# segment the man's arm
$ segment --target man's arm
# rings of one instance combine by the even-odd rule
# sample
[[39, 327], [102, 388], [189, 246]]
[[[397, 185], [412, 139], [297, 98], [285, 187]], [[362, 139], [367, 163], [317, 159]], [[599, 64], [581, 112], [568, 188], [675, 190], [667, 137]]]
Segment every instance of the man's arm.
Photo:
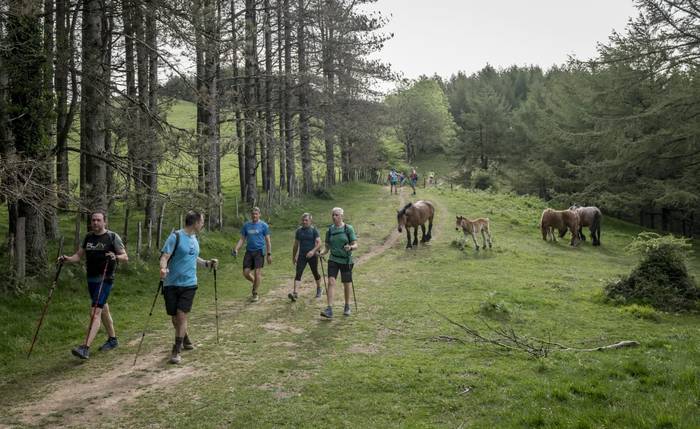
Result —
[[271, 248], [271, 242], [270, 237], [271, 236], [267, 235], [265, 237], [267, 253], [267, 260], [268, 264], [271, 264], [272, 263]]
[[79, 262], [82, 258], [84, 255], [84, 249], [81, 247], [79, 247], [75, 254], [71, 255], [72, 256], [61, 255], [59, 258], [59, 262], [65, 262], [72, 263]]
[[171, 254], [167, 253], [162, 253], [159, 261], [160, 267], [160, 278], [163, 279], [165, 278], [169, 271], [167, 265]]

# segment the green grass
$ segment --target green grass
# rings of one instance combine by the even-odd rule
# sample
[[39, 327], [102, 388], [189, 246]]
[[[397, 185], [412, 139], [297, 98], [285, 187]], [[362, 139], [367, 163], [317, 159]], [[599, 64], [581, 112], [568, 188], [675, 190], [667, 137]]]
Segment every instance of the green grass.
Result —
[[[103, 425], [177, 427], [608, 427], [700, 427], [699, 316], [614, 307], [601, 302], [602, 288], [609, 279], [629, 272], [637, 259], [624, 251], [640, 228], [607, 217], [603, 224], [601, 248], [585, 243], [573, 250], [564, 239], [556, 243], [543, 242], [536, 226], [544, 204], [533, 198], [444, 188], [418, 189], [419, 196], [438, 203], [434, 240], [429, 246], [405, 251], [405, 235], [397, 245], [356, 268], [355, 276], [359, 310], [352, 317], [323, 322], [317, 315], [324, 305], [310, 297], [312, 288], [307, 283], [298, 302], [290, 305], [275, 288], [289, 288], [293, 274], [290, 251], [293, 230], [301, 211], [312, 211], [318, 225], [327, 225], [331, 206], [341, 206], [358, 232], [362, 253], [382, 242], [394, 227], [399, 199], [378, 186], [355, 184], [332, 188], [333, 202], [309, 198], [276, 212], [271, 219], [274, 263], [265, 269], [263, 301], [259, 307], [244, 303], [250, 289], [239, 274], [240, 263], [224, 256], [238, 235], [232, 227], [222, 234], [207, 232], [202, 235], [203, 256], [222, 258], [218, 284], [222, 342], [214, 342], [213, 290], [210, 274], [200, 271], [201, 286], [192, 315], [191, 335], [202, 345], [186, 356], [184, 365], [198, 372], [175, 385], [148, 390], [117, 413], [98, 417]], [[108, 354], [96, 353], [86, 364], [77, 364], [67, 351], [83, 337], [88, 311], [81, 268], [69, 269], [62, 278], [31, 361], [24, 359], [45, 290], [19, 298], [6, 298], [0, 305], [0, 324], [7, 347], [0, 349], [2, 408], [9, 411], [0, 423], [17, 424], [16, 408], [21, 401], [43, 398], [48, 382], [84, 382], [132, 357], [136, 346], [126, 344], [140, 337], [157, 280], [155, 259], [121, 266], [110, 302], [123, 346]], [[534, 359], [524, 353], [500, 351], [486, 345], [473, 343], [459, 328], [447, 322], [440, 314], [484, 331], [483, 322], [511, 327], [520, 335], [542, 338], [583, 349], [630, 339], [642, 343], [639, 348], [597, 352], [553, 352], [546, 358]], [[449, 244], [462, 234], [454, 229], [454, 215], [491, 217], [494, 245], [490, 251], [458, 250]], [[172, 333], [160, 301], [143, 349], [167, 355]], [[61, 424], [70, 412], [40, 421], [47, 425]], [[695, 277], [700, 271], [700, 258], [693, 256], [690, 268]], [[168, 374], [172, 369], [160, 361], [153, 370]], [[466, 343], [440, 340], [439, 336], [462, 338]], [[126, 370], [125, 377], [138, 377], [142, 373]], [[440, 161], [429, 166], [439, 172]]]

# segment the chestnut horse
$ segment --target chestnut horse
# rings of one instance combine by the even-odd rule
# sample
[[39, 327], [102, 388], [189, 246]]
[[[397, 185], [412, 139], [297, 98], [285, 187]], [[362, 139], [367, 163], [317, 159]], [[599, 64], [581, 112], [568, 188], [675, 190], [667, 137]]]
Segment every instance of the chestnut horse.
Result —
[[579, 221], [577, 212], [570, 210], [563, 210], [561, 211], [548, 208], [543, 211], [540, 223], [540, 226], [543, 240], [547, 241], [551, 235], [553, 241], [557, 241], [554, 233], [554, 229], [557, 229], [561, 238], [565, 236], [567, 229], [571, 231], [571, 245], [576, 246], [578, 242]]
[[569, 208], [569, 210], [575, 210], [579, 217], [579, 230], [578, 234], [580, 240], [585, 241], [586, 239], [582, 231], [583, 227], [585, 226], [589, 227], [593, 246], [601, 246], [600, 237], [601, 225], [602, 217], [602, 213], [600, 209], [594, 206], [580, 207], [582, 206], [574, 205]]
[[[420, 226], [422, 233], [421, 244], [430, 241], [435, 209], [432, 203], [428, 201], [420, 200], [414, 203], [408, 203], [401, 209], [397, 213], [398, 230], [400, 234], [405, 226], [408, 240], [406, 248], [410, 248], [418, 244], [417, 237], [418, 226]], [[414, 235], [413, 244], [411, 241], [410, 227], [414, 227]], [[425, 226], [425, 222], [429, 222], [428, 231], [426, 235]]]
[[479, 246], [476, 237], [479, 232], [481, 233], [483, 241], [482, 248], [486, 249], [487, 239], [488, 235], [488, 247], [492, 248], [492, 243], [490, 231], [490, 222], [488, 218], [480, 218], [472, 220], [462, 216], [456, 216], [456, 230], [461, 229], [466, 237], [469, 233], [473, 240], [477, 252], [479, 250]]

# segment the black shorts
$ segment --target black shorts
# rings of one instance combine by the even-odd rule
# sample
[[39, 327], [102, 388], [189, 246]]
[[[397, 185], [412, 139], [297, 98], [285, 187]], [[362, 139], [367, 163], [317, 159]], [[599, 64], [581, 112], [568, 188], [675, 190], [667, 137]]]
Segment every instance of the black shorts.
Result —
[[309, 259], [308, 260], [304, 254], [298, 256], [296, 267], [296, 273], [295, 280], [300, 281], [304, 270], [307, 264], [308, 263], [313, 275], [315, 280], [319, 280], [321, 277], [318, 272], [318, 256], [316, 255]]
[[262, 268], [264, 267], [264, 256], [262, 250], [257, 250], [255, 251], [246, 251], [243, 261], [243, 268], [253, 269]]
[[339, 264], [335, 261], [329, 260], [328, 263], [328, 277], [336, 279], [339, 270], [341, 274], [341, 281], [344, 283], [348, 283], [352, 282], [352, 271], [354, 264]]
[[176, 315], [178, 309], [179, 310], [187, 314], [191, 310], [197, 287], [188, 287], [168, 286], [163, 288], [163, 292], [167, 314], [171, 316]]

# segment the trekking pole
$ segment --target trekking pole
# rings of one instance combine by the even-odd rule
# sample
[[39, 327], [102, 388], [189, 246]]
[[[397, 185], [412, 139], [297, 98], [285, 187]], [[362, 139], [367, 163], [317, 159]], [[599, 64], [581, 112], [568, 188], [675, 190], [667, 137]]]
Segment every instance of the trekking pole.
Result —
[[28, 352], [27, 359], [29, 359], [38, 336], [39, 331], [43, 323], [44, 318], [46, 313], [58, 280], [63, 264], [61, 257], [63, 249], [63, 236], [61, 236], [59, 240], [59, 247], [55, 271], [54, 279], [50, 288], [48, 296], [44, 306], [39, 320], [37, 326], [30, 348]]
[[86, 346], [93, 325], [96, 313], [99, 303], [103, 286], [108, 268], [110, 262], [111, 261], [107, 260], [103, 272], [99, 288], [97, 294], [96, 301], [92, 308], [90, 324], [89, 324], [85, 340], [85, 344]]
[[214, 283], [215, 303], [215, 307], [216, 329], [216, 333], [217, 345], [219, 342], [219, 325], [218, 304], [217, 279], [217, 270], [214, 266], [213, 269]]
[[133, 366], [135, 366], [137, 359], [138, 355], [139, 355], [146, 331], [156, 303], [158, 295], [163, 287], [163, 281], [162, 278], [159, 282], [155, 296], [144, 328], [134, 360]]
[[319, 253], [319, 257], [321, 262], [321, 268], [323, 276], [324, 287], [326, 292], [326, 296], [328, 296], [328, 290], [327, 286], [326, 279], [325, 271], [323, 267], [324, 262], [324, 258]]
[[354, 300], [356, 310], [356, 312], [358, 308], [357, 303], [356, 295], [355, 294], [354, 281], [351, 281], [352, 290], [353, 294], [353, 298]]

